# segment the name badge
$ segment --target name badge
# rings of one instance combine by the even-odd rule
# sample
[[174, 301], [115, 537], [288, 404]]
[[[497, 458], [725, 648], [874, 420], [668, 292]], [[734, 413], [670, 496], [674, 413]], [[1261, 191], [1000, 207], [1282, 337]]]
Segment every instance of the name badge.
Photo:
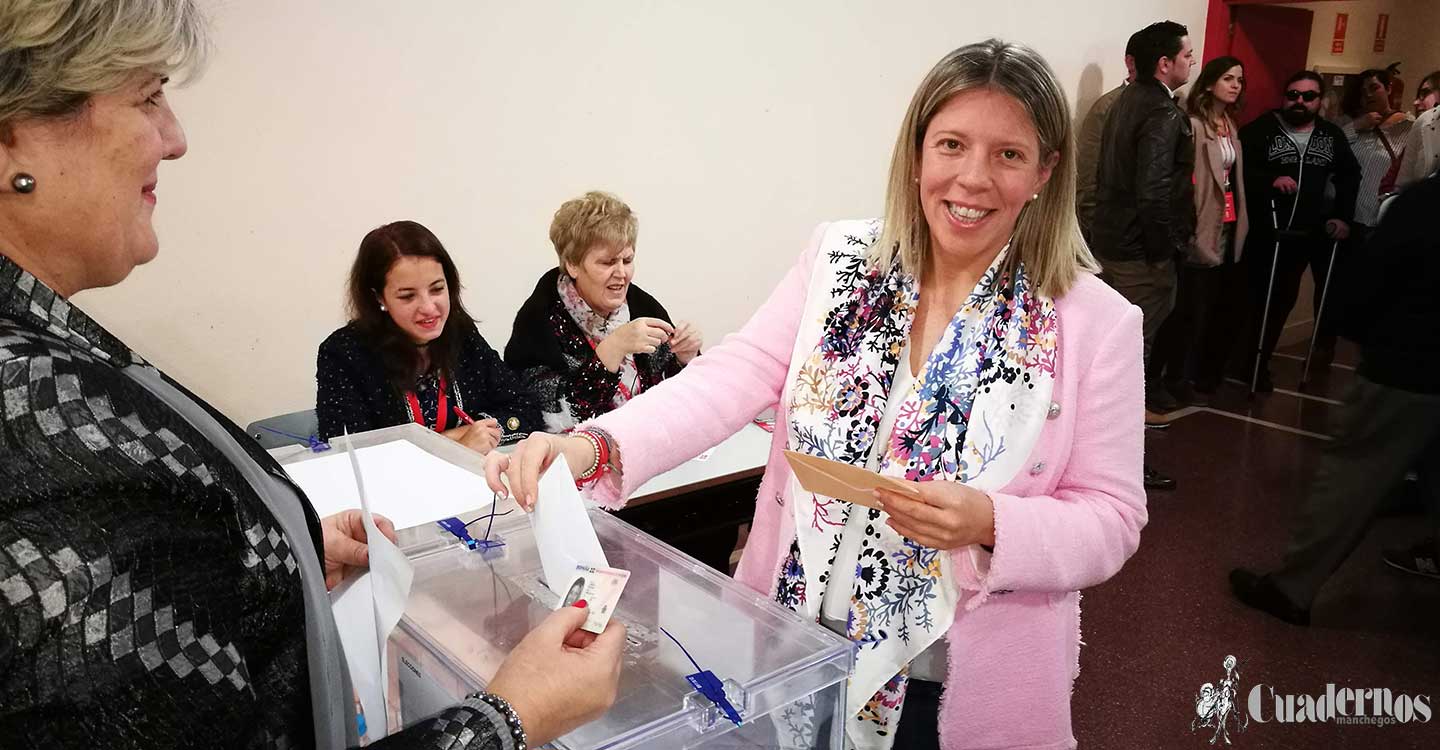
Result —
[[1234, 195], [1233, 191], [1227, 190], [1224, 194], [1224, 212], [1223, 221], [1226, 223], [1235, 223], [1238, 219], [1235, 204]]

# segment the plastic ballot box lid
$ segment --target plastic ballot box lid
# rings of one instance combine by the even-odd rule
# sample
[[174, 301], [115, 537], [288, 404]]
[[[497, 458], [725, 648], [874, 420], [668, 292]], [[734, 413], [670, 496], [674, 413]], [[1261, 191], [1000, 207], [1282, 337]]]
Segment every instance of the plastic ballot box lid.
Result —
[[[627, 639], [617, 700], [607, 714], [557, 740], [552, 746], [568, 750], [698, 748], [842, 748], [846, 683], [854, 655], [851, 642], [795, 614], [599, 509], [588, 510], [609, 566], [631, 572], [612, 619], [627, 626]], [[504, 545], [473, 550], [462, 544], [410, 546], [408, 552], [416, 574], [404, 617], [387, 646], [390, 726], [409, 726], [483, 688], [512, 648], [560, 602], [546, 582], [530, 525], [522, 512], [494, 519], [489, 539]], [[687, 680], [698, 668], [714, 672], [741, 721], [738, 725]], [[469, 527], [483, 531], [487, 521]]]

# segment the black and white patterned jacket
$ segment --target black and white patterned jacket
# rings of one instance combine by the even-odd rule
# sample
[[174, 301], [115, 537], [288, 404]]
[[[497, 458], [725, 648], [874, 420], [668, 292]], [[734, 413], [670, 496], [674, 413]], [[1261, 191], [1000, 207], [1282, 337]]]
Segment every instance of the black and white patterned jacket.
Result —
[[[288, 539], [263, 501], [231, 462], [180, 415], [120, 370], [145, 362], [91, 319], [7, 258], [0, 256], [0, 633], [0, 747], [212, 748], [309, 747], [315, 745], [303, 597], [295, 554], [314, 555], [323, 548], [319, 520], [306, 504], [311, 539]], [[473, 699], [372, 747], [509, 749], [513, 744], [498, 712]], [[278, 466], [223, 416], [197, 399], [267, 471], [284, 478]]]

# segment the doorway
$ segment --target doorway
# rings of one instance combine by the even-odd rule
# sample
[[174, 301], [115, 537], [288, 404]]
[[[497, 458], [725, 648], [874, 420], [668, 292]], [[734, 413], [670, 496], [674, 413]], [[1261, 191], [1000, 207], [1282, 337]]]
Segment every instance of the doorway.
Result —
[[1204, 60], [1228, 54], [1238, 58], [1245, 64], [1246, 87], [1245, 102], [1238, 121], [1244, 124], [1278, 106], [1285, 80], [1294, 73], [1307, 68], [1313, 17], [1311, 10], [1279, 6], [1260, 0], [1211, 0]]

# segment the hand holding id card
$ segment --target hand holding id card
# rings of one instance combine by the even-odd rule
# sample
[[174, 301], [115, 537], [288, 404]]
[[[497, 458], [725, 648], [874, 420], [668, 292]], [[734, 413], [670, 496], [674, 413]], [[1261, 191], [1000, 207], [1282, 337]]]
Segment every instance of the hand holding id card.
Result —
[[630, 575], [629, 571], [613, 568], [583, 565], [576, 565], [575, 573], [556, 609], [570, 606], [583, 599], [587, 606], [587, 618], [581, 629], [596, 634], [602, 633], [618, 605], [618, 601]]

